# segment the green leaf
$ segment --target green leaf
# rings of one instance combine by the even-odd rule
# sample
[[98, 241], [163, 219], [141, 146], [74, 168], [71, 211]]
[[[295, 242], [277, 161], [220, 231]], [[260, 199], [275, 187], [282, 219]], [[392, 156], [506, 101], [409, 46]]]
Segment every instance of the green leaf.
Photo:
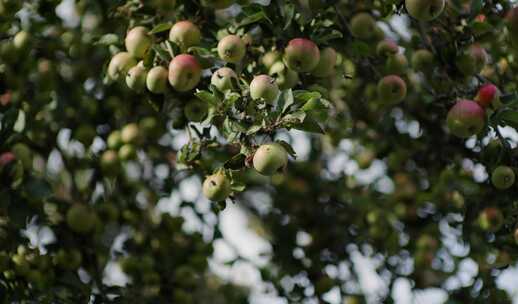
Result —
[[283, 117], [282, 122], [289, 125], [294, 124], [299, 124], [303, 122], [306, 116], [306, 113], [302, 110], [297, 110], [297, 111], [290, 113]]
[[306, 117], [302, 123], [303, 124], [296, 125], [292, 128], [299, 130], [315, 133], [324, 134], [324, 130], [322, 128], [318, 123], [318, 122], [311, 117]]
[[211, 93], [207, 91], [203, 90], [203, 91], [196, 92], [195, 95], [197, 97], [201, 100], [206, 102], [215, 107], [217, 107], [219, 103], [220, 105], [221, 100], [219, 100], [216, 96]]
[[13, 130], [20, 133], [24, 130], [26, 123], [26, 116], [24, 111], [20, 110], [16, 121], [13, 127]]
[[261, 10], [254, 14], [248, 16], [244, 18], [238, 23], [237, 22], [236, 27], [242, 27], [251, 24], [256, 23], [263, 20], [267, 20], [271, 25], [272, 22], [267, 16], [265, 12], [261, 9]]
[[474, 16], [478, 15], [479, 13], [482, 9], [484, 5], [484, 4], [483, 0], [472, 0], [471, 5], [471, 15]]
[[233, 182], [231, 186], [232, 191], [235, 192], [242, 192], [246, 190], [246, 184], [239, 182]]
[[275, 141], [275, 142], [283, 146], [288, 154], [289, 154], [293, 157], [296, 158], [296, 153], [292, 146], [288, 143], [286, 141], [280, 140]]
[[518, 128], [518, 112], [516, 111], [504, 111], [499, 115], [500, 121], [507, 125], [511, 126], [515, 128]]
[[294, 104], [294, 98], [293, 93], [291, 89], [289, 89], [282, 92], [281, 98], [279, 102], [279, 107], [281, 110], [281, 115], [285, 113], [287, 113], [286, 112], [290, 106]]
[[292, 3], [285, 5], [284, 9], [284, 13], [285, 23], [283, 29], [284, 30], [288, 29], [292, 22], [293, 18], [295, 14], [295, 7]]
[[148, 33], [151, 34], [156, 34], [162, 32], [167, 31], [174, 25], [170, 23], [162, 23], [157, 25]]
[[306, 91], [300, 90], [298, 91], [294, 91], [294, 95], [296, 100], [300, 102], [306, 102], [312, 99], [317, 98], [321, 98], [321, 94], [319, 92], [313, 91]]
[[246, 135], [252, 135], [258, 132], [262, 129], [262, 124], [258, 125], [253, 125], [247, 130]]
[[177, 157], [177, 161], [180, 163], [188, 163], [193, 161], [199, 157], [201, 152], [201, 144], [198, 142], [193, 142], [187, 144], [183, 146], [179, 152]]
[[244, 167], [245, 165], [246, 156], [243, 154], [237, 154], [226, 162], [225, 161], [224, 168], [235, 170], [238, 170]]

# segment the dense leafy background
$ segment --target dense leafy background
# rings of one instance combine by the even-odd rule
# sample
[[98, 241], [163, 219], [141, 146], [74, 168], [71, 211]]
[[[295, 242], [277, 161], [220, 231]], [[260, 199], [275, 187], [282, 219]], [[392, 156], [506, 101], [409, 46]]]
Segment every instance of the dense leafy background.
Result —
[[[511, 303], [507, 294], [496, 286], [496, 279], [518, 256], [514, 234], [518, 209], [516, 185], [506, 190], [497, 190], [487, 177], [497, 165], [516, 166], [516, 69], [511, 30], [506, 27], [505, 16], [512, 7], [511, 1], [449, 0], [441, 17], [427, 23], [408, 17], [403, 0], [372, 1], [241, 1], [227, 10], [215, 10], [198, 1], [77, 1], [73, 13], [79, 22], [66, 22], [56, 14], [60, 1], [0, 1], [0, 298], [3, 302], [78, 303], [249, 303], [249, 290], [216, 277], [207, 265], [216, 241], [225, 241], [217, 220], [227, 204], [235, 204], [253, 219], [254, 229], [273, 245], [267, 263], [260, 266], [261, 279], [288, 303], [326, 303], [326, 293], [333, 289], [346, 303], [393, 302], [389, 292], [367, 299], [354, 261], [359, 253], [369, 257], [389, 291], [398, 279], [408, 279], [413, 289], [439, 288], [448, 294], [450, 303]], [[150, 28], [155, 43], [144, 59], [146, 66], [166, 65], [180, 50], [166, 38], [173, 23], [189, 18], [202, 29], [202, 44], [189, 50], [207, 70], [196, 90], [182, 93], [169, 89], [165, 94], [137, 93], [105, 76], [110, 57], [123, 50], [126, 31], [139, 24]], [[256, 105], [248, 97], [248, 84], [255, 75], [269, 72], [259, 62], [263, 54], [274, 47], [281, 52], [292, 38], [310, 38], [322, 49], [331, 45], [339, 54], [333, 77], [320, 78], [301, 73], [296, 88], [283, 90], [276, 106]], [[481, 133], [466, 140], [453, 136], [446, 127], [447, 110], [460, 98], [473, 99], [482, 83], [495, 83], [502, 93], [502, 106], [487, 111], [487, 125]], [[230, 32], [249, 39], [246, 59], [232, 67], [240, 73], [239, 89], [226, 95], [210, 86], [210, 73], [225, 63], [218, 59], [216, 48], [219, 39]], [[250, 166], [250, 159], [259, 144], [278, 139], [294, 154], [286, 170], [271, 177], [260, 176]], [[197, 192], [204, 177], [223, 166], [232, 177], [234, 194], [226, 202], [210, 203]], [[137, 153], [113, 162], [106, 161], [110, 134], [130, 124], [138, 126], [139, 136], [132, 147]], [[386, 74], [399, 74], [407, 82], [408, 94], [402, 103], [388, 106], [377, 93], [377, 82]], [[484, 47], [490, 58], [480, 71], [466, 74], [459, 69], [459, 59], [474, 44]], [[373, 15], [380, 30], [369, 40], [351, 35], [351, 19], [362, 11]], [[195, 95], [210, 105], [209, 116], [201, 123], [188, 122], [182, 110]], [[399, 54], [409, 62], [401, 68], [375, 51], [384, 35], [400, 45]], [[428, 49], [433, 55], [433, 65], [422, 73], [411, 60], [417, 49]], [[114, 285], [105, 277], [118, 264], [130, 281], [125, 287]], [[476, 269], [468, 279], [455, 280], [468, 261]], [[29, 33], [27, 44], [17, 48], [15, 35], [22, 30]], [[86, 232], [73, 228], [68, 217], [89, 227]], [[178, 202], [180, 212], [162, 212], [173, 201]], [[495, 216], [494, 225], [481, 222], [481, 213]], [[199, 222], [199, 232], [189, 228], [185, 220]], [[182, 185], [185, 180], [196, 181], [186, 190]], [[239, 256], [227, 265], [247, 261]], [[69, 211], [79, 210], [74, 218]]]

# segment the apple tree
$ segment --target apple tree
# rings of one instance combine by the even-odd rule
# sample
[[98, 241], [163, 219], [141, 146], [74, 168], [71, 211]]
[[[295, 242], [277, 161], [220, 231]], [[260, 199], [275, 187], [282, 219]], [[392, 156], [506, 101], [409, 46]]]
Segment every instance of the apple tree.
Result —
[[[0, 299], [7, 303], [134, 303], [249, 303], [251, 289], [218, 277], [209, 266], [216, 241], [226, 241], [218, 221], [230, 203], [247, 212], [272, 246], [266, 265], [257, 266], [262, 280], [287, 303], [332, 303], [330, 293], [345, 303], [391, 303], [397, 280], [407, 280], [414, 291], [436, 287], [448, 296], [448, 303], [512, 303], [509, 295], [496, 283], [503, 272], [512, 267], [518, 254], [517, 148], [518, 90], [516, 82], [518, 41], [518, 8], [509, 0], [160, 0], [0, 1]], [[358, 256], [367, 257], [386, 289], [376, 294], [364, 287]], [[120, 269], [123, 279], [113, 280], [114, 269]], [[248, 260], [239, 256], [226, 264]], [[188, 228], [194, 219], [200, 228]]]

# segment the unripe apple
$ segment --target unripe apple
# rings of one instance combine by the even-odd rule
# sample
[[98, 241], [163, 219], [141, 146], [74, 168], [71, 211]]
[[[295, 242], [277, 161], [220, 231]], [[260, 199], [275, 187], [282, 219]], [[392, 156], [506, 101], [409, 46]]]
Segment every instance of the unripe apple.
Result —
[[277, 143], [271, 143], [262, 145], [258, 148], [253, 157], [253, 166], [260, 174], [265, 175], [272, 175], [280, 169], [286, 166], [288, 161], [288, 155], [284, 147]]
[[164, 94], [167, 90], [167, 84], [169, 72], [165, 67], [159, 66], [155, 66], [147, 72], [146, 81], [146, 86], [149, 91], [155, 94]]
[[358, 13], [352, 17], [350, 25], [350, 29], [353, 36], [360, 39], [367, 40], [373, 38], [377, 27], [375, 19], [371, 15], [367, 13]]
[[515, 228], [514, 235], [514, 239], [516, 244], [518, 245], [518, 227], [516, 230]]
[[406, 97], [407, 91], [407, 87], [405, 81], [396, 75], [390, 75], [386, 76], [380, 80], [377, 87], [378, 97], [382, 103], [391, 105], [396, 104], [402, 101]]
[[491, 177], [491, 181], [494, 186], [498, 189], [500, 190], [504, 190], [509, 188], [514, 184], [515, 180], [515, 174], [512, 168], [507, 166], [497, 166], [493, 171]]
[[385, 68], [385, 72], [388, 74], [392, 74], [401, 75], [405, 74], [405, 73], [408, 68], [408, 61], [404, 54], [397, 54], [395, 55], [389, 56], [386, 62]]
[[147, 71], [144, 67], [140, 65], [136, 65], [130, 69], [129, 70], [126, 76], [126, 83], [129, 88], [137, 92], [141, 92], [146, 86]]
[[234, 83], [238, 84], [238, 79], [236, 73], [231, 68], [225, 67], [221, 67], [223, 68], [220, 68], [214, 72], [211, 78], [211, 84], [217, 87], [219, 90], [223, 92], [234, 89]]
[[387, 57], [392, 55], [396, 55], [399, 51], [399, 47], [396, 42], [390, 39], [384, 39], [377, 44], [376, 51], [377, 55], [383, 57]]
[[189, 91], [196, 87], [199, 82], [201, 78], [202, 69], [196, 58], [194, 56], [186, 54], [181, 54], [175, 57], [174, 57], [169, 66], [169, 82], [174, 89], [180, 92], [184, 92]]
[[426, 49], [421, 49], [416, 51], [415, 51], [412, 56], [411, 62], [413, 67], [416, 71], [429, 72], [434, 68], [435, 64], [435, 58], [433, 54], [433, 53]]
[[493, 207], [488, 207], [483, 210], [480, 214], [478, 219], [478, 223], [480, 227], [484, 230], [492, 232], [496, 232], [500, 229], [504, 222], [504, 217], [502, 213], [499, 208]]
[[127, 144], [132, 143], [136, 143], [138, 140], [140, 135], [138, 125], [135, 123], [131, 123], [124, 126], [121, 131], [121, 138], [122, 142]]
[[483, 108], [475, 102], [470, 100], [460, 100], [450, 109], [447, 118], [447, 122], [448, 128], [453, 135], [462, 138], [467, 138], [473, 135], [480, 133], [483, 129], [485, 125], [485, 112]]
[[121, 80], [125, 78], [130, 68], [138, 64], [135, 58], [131, 56], [128, 52], [120, 52], [113, 57], [110, 62], [107, 71], [108, 75], [111, 79], [116, 81]]
[[109, 149], [118, 149], [123, 143], [121, 137], [121, 132], [118, 130], [114, 130], [116, 131], [111, 132], [107, 139], [107, 145]]
[[474, 74], [479, 72], [485, 65], [487, 63], [488, 57], [486, 50], [477, 44], [473, 44], [467, 49], [458, 57], [456, 61], [456, 65], [461, 72], [466, 76], [470, 76]]
[[212, 201], [222, 201], [226, 199], [230, 195], [231, 191], [231, 183], [229, 179], [224, 172], [221, 171], [206, 177], [203, 183], [202, 191], [206, 198]]
[[475, 98], [476, 102], [483, 107], [487, 107], [493, 105], [499, 105], [500, 101], [500, 94], [499, 90], [495, 85], [491, 84], [484, 84], [479, 90]]
[[152, 42], [152, 38], [149, 36], [147, 28], [142, 26], [137, 26], [129, 31], [126, 36], [125, 41], [125, 45], [127, 52], [131, 55], [136, 58], [143, 58], [146, 53], [151, 46]]
[[318, 64], [320, 60], [320, 51], [317, 45], [313, 41], [303, 38], [295, 38], [290, 41], [284, 51], [284, 61], [287, 67], [297, 72], [309, 72], [313, 70]]
[[289, 69], [285, 66], [283, 62], [278, 61], [271, 67], [269, 71], [269, 75], [275, 78], [275, 81], [281, 90], [289, 89], [295, 87], [299, 81], [298, 73], [294, 71]]
[[127, 161], [133, 159], [137, 156], [137, 152], [135, 146], [131, 144], [123, 144], [125, 145], [121, 146], [118, 152], [118, 156], [120, 160], [125, 161]]
[[239, 36], [235, 35], [228, 35], [219, 41], [217, 48], [218, 54], [221, 59], [227, 62], [233, 63], [237, 63], [241, 61], [244, 57], [246, 52], [246, 45]]
[[72, 231], [83, 234], [90, 232], [94, 228], [96, 219], [96, 215], [90, 208], [85, 205], [81, 204], [75, 204], [69, 208], [66, 215], [66, 222]]
[[259, 75], [254, 77], [254, 78], [250, 84], [250, 94], [253, 100], [263, 99], [267, 103], [272, 103], [276, 100], [279, 93], [279, 89], [276, 83], [275, 79], [267, 75]]
[[18, 50], [24, 50], [29, 46], [31, 38], [31, 36], [28, 32], [24, 31], [20, 31], [14, 36], [13, 41], [13, 46]]
[[235, 3], [235, 0], [202, 0], [201, 2], [202, 6], [215, 8], [216, 9], [224, 9]]
[[265, 68], [269, 70], [273, 65], [273, 64], [282, 59], [282, 55], [277, 51], [270, 51], [266, 53], [261, 57], [261, 62]]
[[445, 0], [406, 0], [405, 3], [406, 8], [410, 16], [420, 21], [430, 21], [440, 16], [443, 11], [445, 7]]
[[113, 150], [107, 150], [101, 155], [100, 162], [100, 166], [104, 173], [108, 175], [115, 175], [119, 169], [119, 165], [120, 165], [117, 153]]
[[204, 101], [201, 100], [197, 98], [194, 98], [187, 103], [184, 108], [185, 117], [190, 121], [193, 122], [199, 122], [203, 121], [206, 117], [208, 113], [208, 104]]
[[316, 77], [328, 77], [335, 73], [335, 67], [337, 60], [337, 53], [332, 47], [328, 47], [320, 51], [320, 59], [317, 65], [311, 72], [312, 75]]
[[189, 21], [180, 21], [175, 23], [170, 30], [169, 36], [169, 40], [173, 42], [180, 47], [180, 48], [184, 53], [190, 47], [199, 45], [201, 41], [201, 33], [199, 29], [196, 25]]

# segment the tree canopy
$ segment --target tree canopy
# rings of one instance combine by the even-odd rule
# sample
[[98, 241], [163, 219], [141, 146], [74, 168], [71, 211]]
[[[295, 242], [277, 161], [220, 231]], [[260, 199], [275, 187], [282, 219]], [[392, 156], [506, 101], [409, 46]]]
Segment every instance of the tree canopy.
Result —
[[[230, 203], [238, 207], [254, 220], [255, 230], [273, 246], [265, 264], [257, 266], [262, 279], [286, 303], [331, 303], [327, 296], [332, 289], [343, 303], [393, 303], [390, 292], [398, 279], [408, 279], [414, 291], [437, 287], [448, 295], [448, 303], [511, 303], [511, 297], [495, 283], [503, 270], [512, 267], [518, 254], [518, 186], [515, 182], [517, 164], [518, 92], [517, 84], [518, 10], [510, 0], [137, 0], [22, 1], [0, 0], [0, 301], [8, 303], [250, 303], [251, 289], [216, 276], [209, 265], [216, 241], [225, 239], [218, 221]], [[369, 258], [389, 291], [372, 297], [363, 287], [354, 258], [358, 253]], [[128, 284], [107, 281], [108, 273], [119, 266]], [[459, 279], [467, 262], [477, 265], [468, 279]], [[187, 229], [186, 222], [195, 218], [202, 229]], [[247, 260], [240, 255], [227, 265]]]

